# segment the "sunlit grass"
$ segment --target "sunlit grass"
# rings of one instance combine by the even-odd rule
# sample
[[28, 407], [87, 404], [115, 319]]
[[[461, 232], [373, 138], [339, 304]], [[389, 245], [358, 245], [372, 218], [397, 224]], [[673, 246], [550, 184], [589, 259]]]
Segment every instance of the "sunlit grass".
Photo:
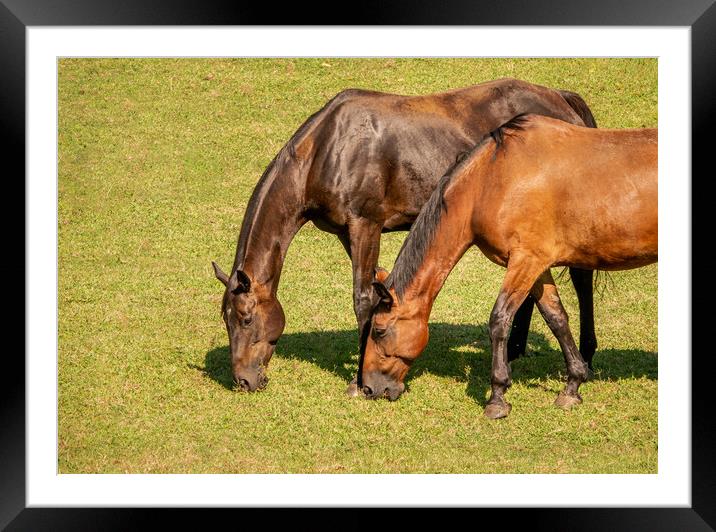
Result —
[[[343, 393], [357, 366], [357, 336], [351, 302], [350, 262], [337, 239], [309, 225], [300, 231], [289, 250], [279, 292], [288, 323], [270, 367], [271, 384], [263, 393], [245, 394], [231, 390], [226, 333], [218, 311], [222, 290], [211, 269], [210, 260], [230, 268], [246, 202], [263, 169], [300, 124], [342, 88], [359, 87], [408, 94], [435, 92], [508, 76], [581, 93], [601, 127], [652, 127], [657, 125], [657, 61], [649, 59], [328, 59], [77, 59], [59, 61], [59, 467], [61, 473], [281, 473], [439, 473], [657, 473], [657, 266], [610, 274], [604, 293], [596, 298], [596, 327], [600, 346], [595, 358], [596, 378], [582, 386], [584, 404], [568, 413], [551, 406], [566, 371], [558, 344], [536, 312], [531, 327], [529, 356], [513, 363], [512, 414], [506, 420], [490, 421], [481, 416], [489, 386], [490, 351], [486, 323], [504, 272], [473, 249], [456, 265], [431, 313], [431, 342], [408, 376], [409, 391], [397, 402], [350, 400]], [[383, 236], [380, 264], [390, 269], [405, 232]], [[573, 289], [566, 278], [558, 283], [576, 336], [579, 321]]]

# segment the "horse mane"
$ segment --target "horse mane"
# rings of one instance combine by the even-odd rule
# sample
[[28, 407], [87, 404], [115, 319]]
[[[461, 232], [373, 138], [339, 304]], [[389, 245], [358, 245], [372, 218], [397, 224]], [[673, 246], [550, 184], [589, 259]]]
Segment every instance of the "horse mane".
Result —
[[455, 162], [441, 178], [436, 188], [422, 208], [402, 246], [398, 254], [394, 267], [384, 283], [387, 288], [393, 288], [400, 300], [403, 296], [405, 291], [413, 279], [423, 261], [428, 248], [432, 242], [443, 213], [447, 211], [444, 196], [446, 188], [461, 167], [463, 162], [473, 158], [492, 138], [495, 142], [495, 155], [500, 149], [504, 149], [505, 136], [512, 136], [510, 132], [523, 131], [528, 117], [521, 113], [484, 136], [476, 146], [469, 152], [464, 152], [458, 155]]
[[299, 127], [271, 161], [266, 168], [257, 183], [248, 202], [240, 231], [235, 259], [231, 273], [243, 267], [249, 237], [261, 205], [267, 196], [276, 176], [275, 170], [292, 161], [297, 161], [296, 149], [299, 144], [311, 130], [313, 126], [317, 124], [326, 112], [355, 94], [365, 92], [358, 89], [347, 89], [339, 93], [331, 99], [320, 109], [308, 117]]
[[[502, 148], [504, 147], [504, 141], [506, 136], [512, 136], [509, 132], [523, 131], [525, 128], [525, 124], [529, 118], [527, 114], [520, 114], [500, 126], [488, 134], [496, 143], [495, 154]], [[477, 147], [473, 150], [477, 152]]]
[[[400, 250], [397, 257], [393, 270], [386, 279], [384, 284], [388, 288], [394, 288], [398, 297], [402, 298], [406, 288], [413, 279], [424, 257], [428, 247], [432, 242], [443, 211], [447, 209], [444, 198], [444, 191], [451, 179], [451, 171], [440, 178], [436, 188], [422, 208]], [[463, 161], [458, 159], [453, 168], [459, 165]]]

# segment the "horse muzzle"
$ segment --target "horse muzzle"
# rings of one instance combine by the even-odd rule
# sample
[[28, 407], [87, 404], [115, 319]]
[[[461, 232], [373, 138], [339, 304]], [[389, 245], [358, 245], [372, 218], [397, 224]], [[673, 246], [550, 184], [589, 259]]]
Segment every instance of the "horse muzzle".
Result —
[[234, 382], [241, 391], [252, 392], [259, 390], [263, 390], [267, 385], [269, 380], [262, 369], [255, 372], [237, 372], [234, 376]]
[[397, 400], [404, 391], [405, 387], [404, 383], [397, 381], [378, 372], [371, 372], [364, 377], [362, 391], [365, 397], [371, 399], [387, 398], [391, 401]]

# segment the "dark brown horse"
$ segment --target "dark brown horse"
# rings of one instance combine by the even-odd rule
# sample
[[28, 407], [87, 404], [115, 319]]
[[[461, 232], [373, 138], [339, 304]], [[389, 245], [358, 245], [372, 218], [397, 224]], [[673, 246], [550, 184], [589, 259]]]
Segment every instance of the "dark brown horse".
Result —
[[[283, 262], [291, 240], [302, 225], [311, 220], [319, 228], [337, 235], [353, 263], [354, 309], [363, 340], [368, 330], [371, 288], [382, 232], [407, 230], [434, 189], [440, 176], [454, 163], [458, 155], [472, 149], [484, 135], [520, 113], [537, 113], [575, 124], [596, 127], [593, 116], [581, 97], [572, 92], [555, 90], [512, 79], [505, 79], [429, 96], [403, 96], [358, 90], [343, 90], [303, 124], [270, 163], [253, 192], [242, 223], [234, 263], [228, 276], [214, 263], [215, 275], [226, 287], [221, 307], [230, 340], [232, 373], [240, 388], [251, 391], [266, 386], [265, 370], [285, 325], [284, 313], [276, 295]], [[571, 273], [582, 311], [581, 347], [589, 360], [596, 347], [592, 310], [592, 271], [572, 269]], [[510, 342], [510, 356], [523, 354], [534, 302], [528, 300], [518, 315]], [[352, 383], [348, 393], [358, 392]]]
[[443, 178], [419, 215], [401, 249], [391, 274], [378, 270], [374, 284], [372, 324], [362, 366], [365, 395], [395, 399], [404, 391], [403, 381], [412, 361], [422, 352], [428, 341], [428, 320], [432, 305], [448, 274], [470, 246], [475, 245], [492, 261], [508, 269], [488, 323], [492, 345], [491, 395], [484, 414], [491, 418], [506, 417], [511, 407], [503, 397], [512, 380], [506, 343], [509, 327], [517, 310], [530, 293], [565, 355], [568, 376], [565, 390], [557, 397], [556, 405], [567, 408], [582, 401], [577, 389], [587, 376], [587, 366], [575, 344], [550, 269], [556, 265], [592, 270], [620, 270], [643, 266], [657, 261], [657, 129], [604, 130], [579, 127], [538, 115], [516, 118], [492, 133]]

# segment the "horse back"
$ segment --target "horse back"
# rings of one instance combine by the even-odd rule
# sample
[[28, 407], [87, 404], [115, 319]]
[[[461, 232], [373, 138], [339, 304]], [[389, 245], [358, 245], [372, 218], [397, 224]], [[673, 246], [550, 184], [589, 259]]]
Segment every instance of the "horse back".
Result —
[[343, 92], [310, 135], [310, 168], [307, 174], [305, 199], [310, 219], [321, 219], [326, 229], [333, 227], [337, 232], [352, 217], [368, 218], [383, 225], [385, 230], [406, 229], [417, 215], [440, 178], [461, 153], [467, 152], [489, 132], [517, 114], [528, 112], [544, 114], [579, 124], [584, 123], [558, 91], [512, 79], [504, 79], [437, 94], [421, 96], [405, 96], [370, 91], [352, 90]]
[[499, 220], [498, 226], [491, 229], [495, 246], [507, 250], [517, 246], [529, 248], [549, 257], [552, 265], [565, 265], [590, 269], [625, 269], [656, 261], [658, 242], [658, 211], [657, 174], [658, 146], [656, 129], [611, 130], [583, 128], [542, 117], [530, 117], [522, 130], [507, 134], [503, 147], [490, 157], [483, 155], [480, 170], [485, 180], [479, 218]]

